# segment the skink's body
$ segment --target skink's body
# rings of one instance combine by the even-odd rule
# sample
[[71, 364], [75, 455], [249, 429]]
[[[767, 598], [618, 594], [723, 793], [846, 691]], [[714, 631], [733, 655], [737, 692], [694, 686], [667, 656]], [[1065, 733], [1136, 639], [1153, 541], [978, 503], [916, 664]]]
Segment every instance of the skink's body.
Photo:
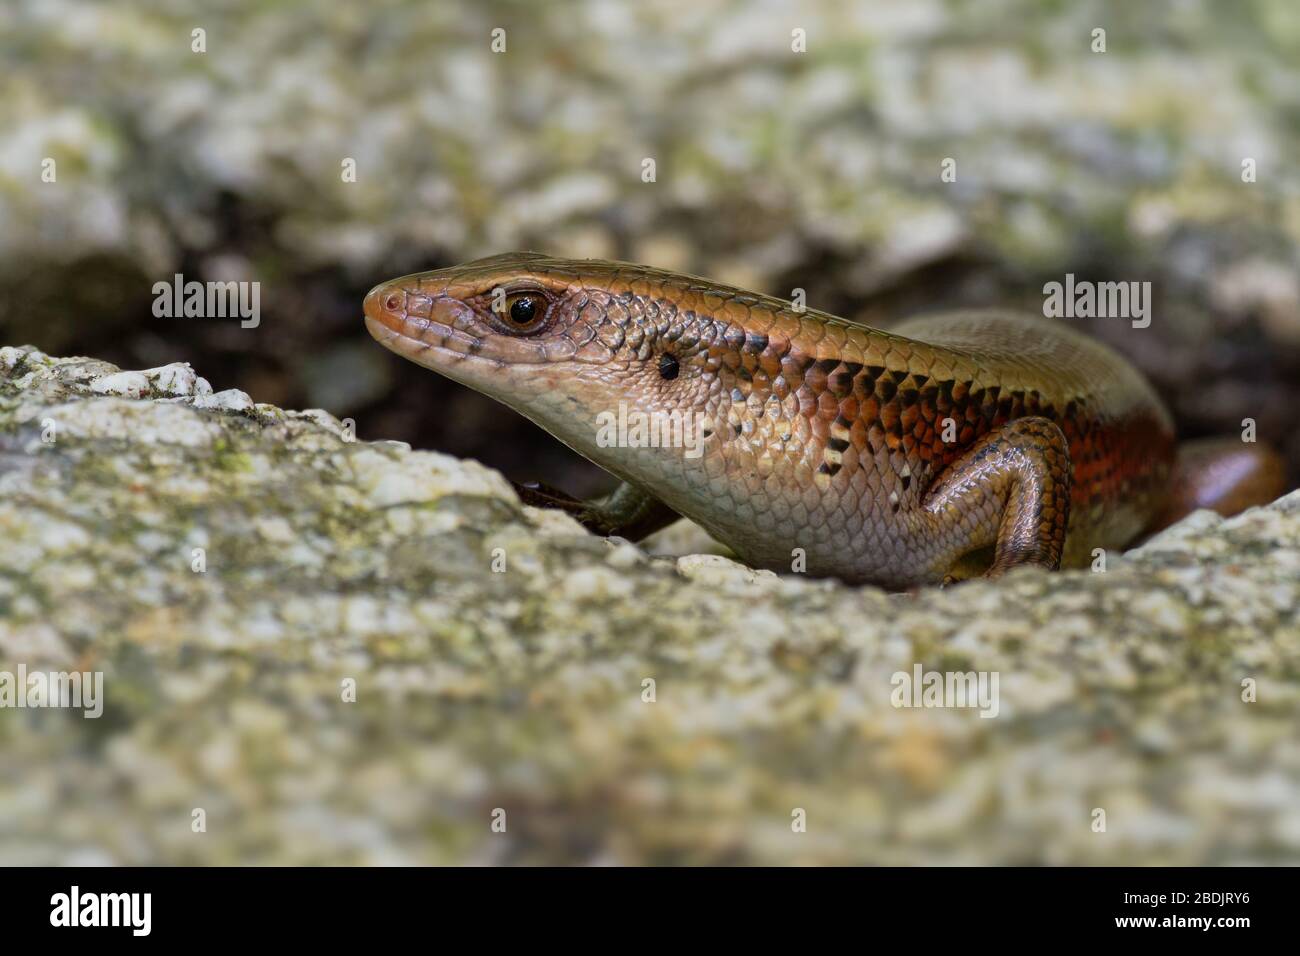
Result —
[[[366, 301], [367, 326], [390, 349], [512, 406], [630, 486], [618, 500], [628, 523], [647, 531], [674, 512], [691, 518], [753, 565], [900, 587], [943, 580], [980, 558], [996, 574], [1018, 564], [1078, 563], [1095, 548], [1119, 548], [1147, 527], [1163, 507], [1175, 453], [1171, 419], [1143, 378], [1120, 356], [1058, 323], [999, 313], [960, 313], [919, 319], [885, 332], [696, 278], [628, 264], [515, 254], [395, 280], [373, 289]], [[704, 437], [698, 457], [679, 447], [603, 447], [601, 428], [622, 414], [702, 416]]]

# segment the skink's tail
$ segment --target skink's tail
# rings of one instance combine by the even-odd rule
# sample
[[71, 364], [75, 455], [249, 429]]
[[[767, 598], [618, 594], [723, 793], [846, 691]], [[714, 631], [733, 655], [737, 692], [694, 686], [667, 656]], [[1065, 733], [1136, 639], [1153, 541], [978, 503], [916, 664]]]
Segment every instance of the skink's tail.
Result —
[[1157, 531], [1174, 523], [1197, 509], [1209, 509], [1225, 516], [1234, 515], [1250, 507], [1269, 503], [1281, 495], [1286, 487], [1285, 465], [1280, 455], [1265, 445], [1244, 442], [1235, 438], [1215, 438], [1186, 442], [1179, 446], [1166, 509], [1148, 531]]

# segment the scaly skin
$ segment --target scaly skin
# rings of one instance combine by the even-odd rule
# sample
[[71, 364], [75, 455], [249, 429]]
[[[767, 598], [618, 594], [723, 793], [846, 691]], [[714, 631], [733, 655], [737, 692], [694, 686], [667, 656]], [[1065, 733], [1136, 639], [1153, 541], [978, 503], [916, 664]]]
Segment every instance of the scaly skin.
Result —
[[[571, 507], [602, 532], [623, 531], [618, 515], [636, 513], [627, 525], [642, 535], [678, 514], [690, 517], [752, 565], [790, 572], [802, 548], [808, 573], [897, 588], [961, 577], [980, 568], [995, 576], [1017, 565], [1057, 566], [1085, 562], [1093, 548], [1120, 548], [1141, 532], [1165, 506], [1174, 453], [1172, 421], [1150, 387], [1123, 358], [1059, 323], [995, 312], [959, 313], [917, 319], [886, 332], [704, 280], [625, 263], [562, 260], [524, 252], [396, 279], [373, 289], [365, 301], [366, 324], [377, 340], [397, 353], [515, 408], [628, 485], [604, 509]], [[618, 411], [621, 402], [633, 413], [701, 413], [704, 423], [703, 454], [692, 459], [682, 448], [599, 447], [597, 414]], [[573, 506], [556, 493], [551, 503]]]

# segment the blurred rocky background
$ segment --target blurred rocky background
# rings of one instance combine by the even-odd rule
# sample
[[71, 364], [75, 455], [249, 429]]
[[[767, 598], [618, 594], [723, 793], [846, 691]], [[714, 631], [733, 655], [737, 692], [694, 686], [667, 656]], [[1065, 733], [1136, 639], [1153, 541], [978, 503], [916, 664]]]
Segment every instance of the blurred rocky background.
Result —
[[[782, 297], [804, 287], [810, 305], [882, 325], [918, 310], [994, 304], [1041, 310], [1044, 283], [1065, 278], [1152, 281], [1156, 308], [1150, 329], [1099, 319], [1093, 329], [1129, 354], [1158, 383], [1186, 435], [1233, 432], [1247, 416], [1300, 466], [1300, 284], [1297, 270], [1300, 218], [1300, 6], [1290, 0], [1121, 2], [834, 2], [700, 4], [686, 0], [569, 3], [388, 1], [365, 3], [10, 0], [0, 7], [0, 342], [96, 356], [130, 369], [190, 360], [219, 388], [245, 389], [255, 400], [356, 418], [362, 438], [402, 438], [586, 493], [606, 480], [519, 417], [375, 347], [360, 325], [360, 299], [371, 285], [395, 275], [514, 249], [627, 259], [700, 274]], [[189, 279], [254, 279], [262, 282], [262, 325], [242, 330], [236, 321], [153, 318], [151, 285], [180, 271]], [[957, 182], [940, 181], [941, 162], [956, 159]], [[40, 180], [45, 157], [57, 161], [57, 182]], [[343, 159], [356, 160], [357, 182], [342, 182]], [[642, 182], [642, 159], [656, 160], [656, 182]], [[506, 52], [491, 51], [493, 29], [505, 29]], [[206, 53], [192, 52], [194, 29], [205, 30]], [[792, 52], [794, 30], [806, 31], [806, 53]], [[1242, 182], [1242, 160], [1255, 160], [1255, 182]], [[1105, 29], [1106, 52], [1093, 52], [1095, 28]]]

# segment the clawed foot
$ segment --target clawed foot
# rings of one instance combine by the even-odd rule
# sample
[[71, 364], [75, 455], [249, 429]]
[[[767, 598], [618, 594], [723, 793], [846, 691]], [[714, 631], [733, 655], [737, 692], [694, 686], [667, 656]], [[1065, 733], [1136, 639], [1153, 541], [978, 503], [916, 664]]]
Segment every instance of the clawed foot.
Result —
[[591, 508], [590, 504], [541, 482], [512, 482], [511, 482], [522, 503], [528, 506], [561, 510], [568, 514], [594, 534], [608, 535], [610, 531], [606, 522]]
[[606, 496], [588, 501], [580, 500], [564, 492], [539, 482], [512, 483], [523, 504], [538, 507], [559, 509], [570, 515], [592, 533], [605, 537], [616, 535], [637, 542], [674, 521], [680, 516], [661, 501], [644, 491], [625, 483]]
[[575, 513], [583, 508], [583, 502], [559, 490], [540, 482], [515, 482], [511, 482], [522, 503], [533, 507], [556, 508]]

